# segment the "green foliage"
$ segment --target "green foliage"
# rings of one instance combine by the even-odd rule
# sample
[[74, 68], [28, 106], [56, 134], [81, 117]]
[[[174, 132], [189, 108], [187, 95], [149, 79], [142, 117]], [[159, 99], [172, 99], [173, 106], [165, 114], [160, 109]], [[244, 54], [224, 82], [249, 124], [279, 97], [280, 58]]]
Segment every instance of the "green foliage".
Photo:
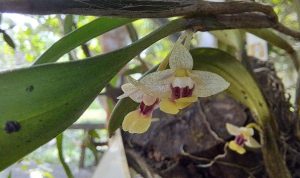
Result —
[[[186, 26], [182, 23], [185, 19], [177, 19], [160, 28], [143, 38], [124, 48], [105, 54], [74, 62], [49, 64], [55, 62], [62, 56], [68, 53], [73, 49], [106, 32], [134, 21], [135, 19], [101, 17], [71, 32], [73, 27], [73, 16], [66, 16], [64, 26], [66, 35], [54, 44], [43, 54], [39, 57], [35, 64], [45, 64], [2, 73], [0, 75], [0, 124], [7, 128], [0, 132], [0, 170], [13, 163], [59, 134], [74, 123], [99, 93], [123, 67], [127, 63], [138, 54], [155, 42], [173, 33], [183, 30]], [[202, 48], [191, 50], [194, 60], [194, 69], [214, 72], [224, 77], [231, 85], [227, 92], [236, 99], [248, 106], [257, 118], [258, 123], [262, 126], [270, 124], [271, 118], [267, 105], [254, 79], [236, 58], [218, 49]], [[127, 98], [120, 101], [114, 109], [109, 125], [109, 134], [113, 133], [121, 124], [125, 115], [136, 108], [137, 104]], [[287, 51], [293, 57], [296, 67], [298, 63], [295, 50], [282, 38], [268, 30], [247, 30], [250, 32], [268, 41], [272, 44]], [[239, 51], [243, 50], [244, 32], [235, 30], [213, 32], [221, 42]], [[269, 156], [277, 153], [276, 146], [271, 130], [267, 130], [264, 134], [269, 139], [267, 143], [271, 143], [270, 153], [264, 151], [264, 155], [270, 163], [275, 159]], [[63, 158], [62, 151], [62, 135], [58, 135], [57, 144], [60, 159], [69, 177], [73, 177]], [[41, 49], [43, 45], [38, 36], [34, 36], [30, 39], [35, 44], [28, 47]], [[59, 27], [58, 18], [44, 18], [49, 25]], [[20, 125], [19, 129], [14, 129], [10, 132], [6, 125], [12, 121]], [[16, 45], [7, 34], [3, 33], [5, 41], [14, 49]], [[32, 29], [25, 29], [24, 33], [32, 36]], [[27, 59], [33, 60], [33, 56], [28, 53]], [[90, 149], [96, 154], [96, 149], [90, 145]], [[126, 73], [138, 71], [138, 67]], [[94, 132], [89, 132], [90, 136], [96, 136]], [[133, 41], [138, 39], [136, 33]], [[132, 30], [135, 26], [127, 26]], [[20, 46], [26, 49], [26, 44]], [[24, 39], [23, 35], [18, 39]]]
[[220, 75], [226, 79], [230, 84], [230, 86], [227, 91], [230, 95], [250, 108], [252, 112], [256, 115], [260, 124], [266, 121], [269, 117], [269, 111], [266, 103], [257, 83], [255, 81], [244, 66], [236, 59], [232, 56], [225, 52], [215, 49], [200, 48], [200, 49], [191, 50], [194, 60], [194, 68], [197, 70], [204, 70], [211, 71]]
[[[88, 106], [105, 85], [120, 69], [125, 63], [133, 57], [131, 56], [122, 62], [122, 58], [116, 58], [109, 55], [105, 55], [93, 59], [69, 63], [42, 66], [29, 68], [3, 73], [0, 76], [0, 88], [1, 94], [0, 113], [1, 111], [0, 121], [1, 125], [5, 125], [7, 121], [13, 120], [20, 122], [21, 128], [19, 132], [8, 134], [3, 131], [0, 134], [1, 141], [0, 144], [1, 149], [0, 154], [3, 159], [0, 163], [0, 168], [2, 169], [51, 139], [64, 130], [76, 120]], [[110, 68], [104, 66], [114, 66]]]
[[244, 45], [245, 37], [244, 39], [245, 33], [240, 30], [216, 30], [218, 31], [213, 31], [211, 32], [219, 41], [220, 42], [225, 44], [233, 48], [237, 51], [242, 51], [244, 47]]
[[86, 42], [108, 31], [128, 23], [133, 21], [135, 19], [117, 18], [113, 18], [104, 17], [97, 19], [85, 25], [60, 39], [59, 41], [54, 44], [44, 53], [35, 61], [35, 64], [49, 63], [57, 61], [60, 57], [69, 52], [76, 47], [77, 47]]
[[67, 34], [71, 32], [72, 30], [73, 32], [74, 23], [74, 19], [73, 15], [66, 15], [66, 17], [65, 17], [63, 25], [64, 25], [64, 34]]
[[65, 159], [63, 155], [63, 135], [62, 133], [60, 134], [56, 137], [56, 142], [58, 153], [59, 159], [64, 169], [66, 174], [69, 177], [67, 178], [72, 178], [74, 177], [69, 167], [65, 161]]
[[0, 156], [2, 160], [0, 163], [1, 170], [48, 141], [60, 133], [73, 123], [84, 111], [103, 88], [117, 73], [121, 68], [135, 56], [152, 44], [164, 37], [181, 29], [181, 19], [177, 19], [165, 26], [155, 31], [142, 39], [137, 41], [131, 45], [116, 51], [84, 60], [66, 63], [60, 63], [35, 66], [2, 73], [0, 76], [0, 96], [1, 100], [0, 105], [0, 125], [6, 125], [8, 121], [13, 121], [19, 123], [21, 127], [19, 131], [11, 133], [10, 134], [4, 131], [0, 132]]

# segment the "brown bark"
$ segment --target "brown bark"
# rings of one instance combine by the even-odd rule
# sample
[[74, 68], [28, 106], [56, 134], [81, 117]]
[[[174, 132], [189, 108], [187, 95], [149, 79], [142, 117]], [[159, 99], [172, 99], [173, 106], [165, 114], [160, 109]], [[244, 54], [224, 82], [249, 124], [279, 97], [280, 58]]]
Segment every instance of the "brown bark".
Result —
[[271, 6], [269, 6], [253, 2], [225, 2], [227, 3], [219, 2], [208, 2], [197, 0], [96, 0], [33, 0], [0, 0], [0, 12], [20, 13], [29, 14], [77, 14], [86, 15], [109, 16], [116, 16], [140, 18], [159, 17], [185, 16], [194, 15], [230, 14], [249, 12], [261, 12], [267, 14], [273, 14], [272, 16], [276, 18], [276, 16]]
[[[192, 17], [200, 20], [204, 17], [217, 17], [217, 21], [221, 22], [224, 21], [224, 29], [239, 28], [272, 28], [283, 33], [294, 37], [295, 38], [300, 39], [300, 33], [296, 31], [287, 28], [278, 22], [277, 17], [271, 6], [266, 5], [254, 2], [244, 2], [240, 1], [226, 2], [209, 2], [197, 0], [96, 0], [20, 0], [0, 0], [0, 13], [12, 13], [35, 14], [76, 14], [85, 15], [108, 16], [116, 16], [136, 18], [159, 18], [179, 16]], [[215, 30], [212, 28], [201, 28], [204, 26], [197, 26], [197, 30]], [[219, 24], [215, 29], [222, 29], [223, 26]]]

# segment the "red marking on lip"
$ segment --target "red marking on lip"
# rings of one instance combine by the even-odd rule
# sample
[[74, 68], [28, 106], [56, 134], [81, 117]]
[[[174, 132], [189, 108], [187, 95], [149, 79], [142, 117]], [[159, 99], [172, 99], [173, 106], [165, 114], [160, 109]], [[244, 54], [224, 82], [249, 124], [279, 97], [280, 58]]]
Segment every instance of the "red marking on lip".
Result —
[[243, 135], [239, 135], [235, 137], [235, 141], [238, 145], [243, 146], [246, 141], [247, 141], [244, 137]]
[[149, 106], [147, 105], [142, 101], [139, 106], [140, 111], [143, 115], [147, 115], [153, 112], [155, 106], [158, 102], [158, 98], [153, 104]]
[[174, 100], [177, 99], [187, 97], [193, 96], [192, 95], [194, 89], [194, 85], [193, 88], [189, 88], [188, 86], [182, 88], [178, 87], [173, 87], [171, 84], [170, 88], [171, 86], [172, 97]]

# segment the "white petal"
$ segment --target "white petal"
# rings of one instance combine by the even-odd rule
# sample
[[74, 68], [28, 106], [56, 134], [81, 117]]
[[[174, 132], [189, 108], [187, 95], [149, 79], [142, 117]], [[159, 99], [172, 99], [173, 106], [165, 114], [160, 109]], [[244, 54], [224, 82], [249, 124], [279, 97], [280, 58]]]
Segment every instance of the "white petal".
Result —
[[248, 137], [250, 137], [254, 135], [254, 131], [253, 128], [242, 127], [241, 130], [242, 133]]
[[173, 77], [174, 71], [170, 69], [166, 69], [168, 70], [159, 71], [151, 73], [147, 75], [140, 80], [140, 83], [147, 87], [157, 95], [160, 96], [166, 95], [171, 92], [171, 88], [170, 88], [172, 80], [175, 78]]
[[246, 142], [245, 143], [246, 146], [254, 148], [260, 148], [261, 146], [254, 138], [250, 137], [248, 137]]
[[137, 89], [137, 87], [136, 87], [130, 83], [125, 83], [127, 84], [123, 84], [121, 87], [122, 91], [126, 94], [130, 94], [136, 91]]
[[132, 78], [133, 77], [128, 76], [127, 78], [130, 83], [135, 87], [139, 90], [138, 91], [142, 92], [143, 94], [147, 94], [153, 96], [154, 98], [155, 94], [154, 91], [151, 91], [151, 88], [148, 87], [139, 81]]
[[136, 92], [129, 95], [130, 98], [134, 101], [138, 103], [141, 103], [142, 102], [144, 93], [141, 91], [137, 90]]
[[129, 97], [136, 102], [140, 103], [142, 100], [143, 99], [143, 95], [144, 93], [136, 87], [130, 83], [126, 83], [121, 86], [122, 90], [125, 93], [121, 95], [116, 99], [122, 99], [126, 97]]
[[195, 83], [194, 95], [200, 97], [207, 97], [216, 94], [225, 90], [229, 87], [230, 84], [227, 81], [217, 74], [210, 72], [193, 70], [190, 76], [194, 81], [196, 84]]
[[146, 94], [144, 94], [143, 97], [143, 101], [145, 105], [150, 106], [154, 104], [156, 102], [157, 98]]
[[175, 44], [174, 48], [173, 48], [171, 53], [170, 56], [169, 61], [169, 65], [171, 69], [192, 69], [193, 67], [193, 59], [190, 53], [186, 47], [185, 47], [181, 44]]
[[174, 87], [178, 87], [183, 88], [187, 86], [191, 89], [191, 87], [192, 89], [194, 85], [194, 81], [189, 77], [175, 77], [172, 83], [173, 88]]
[[232, 135], [236, 136], [241, 134], [241, 132], [240, 128], [236, 126], [229, 123], [226, 123], [226, 128], [228, 132]]

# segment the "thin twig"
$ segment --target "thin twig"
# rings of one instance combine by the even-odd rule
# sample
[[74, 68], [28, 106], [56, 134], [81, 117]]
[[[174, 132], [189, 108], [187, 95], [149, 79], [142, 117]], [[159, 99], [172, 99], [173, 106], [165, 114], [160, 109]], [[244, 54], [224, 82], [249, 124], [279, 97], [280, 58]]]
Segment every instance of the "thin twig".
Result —
[[297, 39], [298, 40], [300, 40], [300, 32], [293, 30], [289, 28], [278, 22], [276, 26], [274, 27], [273, 28], [278, 31], [282, 33], [293, 37]]
[[[210, 159], [209, 163], [205, 164], [198, 164], [197, 166], [204, 168], [211, 167], [218, 159], [225, 158], [227, 155], [227, 146], [229, 145], [225, 144], [224, 147], [224, 153], [222, 154], [220, 154], [216, 156], [211, 160]], [[188, 153], [184, 151], [183, 145], [180, 149], [181, 153], [182, 154], [186, 156], [187, 154], [188, 156]], [[206, 159], [208, 158], [203, 158]]]
[[220, 137], [218, 135], [211, 127], [211, 126], [207, 119], [202, 106], [198, 100], [197, 105], [199, 109], [197, 110], [202, 120], [209, 132], [214, 138], [222, 143], [226, 142]]
[[[183, 146], [180, 148], [181, 152], [182, 155], [190, 158], [195, 160], [202, 161], [206, 161], [211, 163], [211, 162], [223, 165], [237, 168], [241, 169], [247, 173], [251, 178], [255, 178], [255, 177], [251, 171], [247, 168], [243, 166], [236, 164], [224, 161], [222, 161], [215, 159], [216, 157], [212, 160], [207, 158], [195, 156], [189, 153], [185, 152], [184, 148], [183, 147]], [[214, 164], [209, 165], [211, 166]], [[200, 167], [202, 167], [201, 165]], [[224, 148], [225, 150], [225, 147]]]

